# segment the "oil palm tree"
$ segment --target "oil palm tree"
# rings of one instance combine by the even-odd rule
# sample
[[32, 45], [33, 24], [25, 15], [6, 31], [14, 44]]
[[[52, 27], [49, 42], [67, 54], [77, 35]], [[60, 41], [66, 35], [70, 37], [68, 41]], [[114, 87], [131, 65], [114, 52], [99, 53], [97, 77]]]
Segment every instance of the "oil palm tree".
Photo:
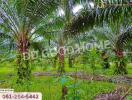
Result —
[[126, 31], [120, 34], [117, 38], [117, 40], [115, 44], [116, 49], [114, 50], [117, 58], [116, 66], [115, 70], [115, 74], [123, 74], [121, 75], [126, 74], [128, 73], [126, 69], [126, 62], [124, 58], [124, 52], [123, 54], [126, 45], [131, 41], [132, 41], [132, 27], [129, 27]]
[[17, 66], [18, 64], [17, 70], [18, 75], [17, 82], [19, 83], [23, 83], [23, 81], [28, 80], [26, 81], [30, 80], [31, 69], [29, 64], [29, 60], [25, 60], [22, 58], [26, 57], [27, 59], [27, 53], [29, 52], [30, 46], [30, 41], [32, 37], [35, 32], [32, 30], [37, 30], [41, 31], [42, 29], [43, 28], [37, 26], [43, 25], [45, 19], [48, 15], [49, 14], [53, 12], [57, 7], [58, 5], [56, 0], [56, 2], [53, 0], [16, 0], [15, 1], [11, 0], [5, 1], [7, 0], [1, 0], [0, 3], [0, 17], [3, 21], [3, 22], [0, 26], [5, 32], [6, 30], [5, 34], [10, 34], [11, 37], [16, 44], [17, 48]]
[[115, 58], [115, 63], [116, 65], [115, 72], [113, 73], [118, 74], [127, 74], [126, 66], [125, 62], [126, 63], [124, 58], [124, 54], [123, 53], [125, 49], [129, 49], [130, 48], [126, 47], [128, 43], [130, 47], [129, 41], [130, 42], [132, 37], [131, 36], [131, 30], [132, 32], [131, 26], [126, 29], [127, 28], [123, 29], [123, 27], [121, 27], [122, 33], [121, 31], [117, 34], [112, 32], [111, 28], [106, 25], [104, 26], [106, 27], [100, 28], [98, 29], [97, 27], [96, 30], [94, 30], [93, 34], [90, 35], [94, 35], [97, 39], [102, 40], [102, 36], [106, 41], [107, 39], [110, 43], [109, 44], [110, 49], [112, 49], [114, 51], [116, 59]]
[[[60, 23], [57, 23], [62, 25], [61, 26], [59, 33], [59, 36], [56, 38], [58, 38], [57, 42], [58, 40], [58, 52], [57, 56], [54, 58], [57, 59], [56, 57], [58, 57], [59, 59], [59, 70], [58, 70], [61, 74], [65, 72], [64, 67], [64, 57], [65, 59], [64, 55], [65, 57], [64, 51], [64, 47], [67, 41], [67, 37], [65, 37], [64, 32], [64, 27], [68, 24], [66, 23], [70, 23], [70, 22], [74, 15], [73, 16], [73, 11], [72, 11], [74, 6], [79, 3], [80, 3], [81, 0], [60, 0], [59, 6], [60, 4], [59, 9], [61, 9], [63, 11], [63, 15], [60, 17], [64, 20]], [[61, 24], [62, 22], [64, 24]], [[57, 26], [59, 25], [55, 25]]]

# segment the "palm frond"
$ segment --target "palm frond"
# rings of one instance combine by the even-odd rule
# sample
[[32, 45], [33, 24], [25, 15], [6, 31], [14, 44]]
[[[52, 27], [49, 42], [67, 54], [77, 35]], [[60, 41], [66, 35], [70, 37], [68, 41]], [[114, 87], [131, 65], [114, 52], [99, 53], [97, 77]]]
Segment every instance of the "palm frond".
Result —
[[128, 42], [131, 41], [132, 41], [132, 27], [129, 27], [126, 32], [125, 32], [120, 35], [119, 35], [118, 39], [116, 43], [116, 48], [119, 50], [123, 50], [124, 46], [127, 45]]
[[67, 24], [67, 26], [65, 28], [65, 35], [77, 35], [79, 33], [83, 32], [88, 31], [88, 30], [93, 28], [93, 26], [98, 26], [102, 25], [101, 26], [105, 23], [107, 23], [112, 27], [119, 26], [123, 24], [128, 21], [129, 23], [126, 24], [131, 24], [132, 16], [131, 17], [132, 11], [132, 7], [129, 5], [121, 5], [123, 6], [119, 5], [120, 6], [116, 5], [117, 6], [113, 5], [111, 5], [113, 6], [108, 6], [104, 8], [99, 8], [97, 7], [92, 10], [84, 9], [83, 9], [81, 13], [70, 22], [72, 23]]

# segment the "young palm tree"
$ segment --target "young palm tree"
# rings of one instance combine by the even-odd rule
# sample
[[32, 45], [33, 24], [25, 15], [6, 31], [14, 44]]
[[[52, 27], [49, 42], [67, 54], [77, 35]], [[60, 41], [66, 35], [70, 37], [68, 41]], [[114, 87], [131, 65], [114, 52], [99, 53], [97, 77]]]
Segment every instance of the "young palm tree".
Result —
[[51, 12], [57, 8], [57, 0], [56, 2], [53, 0], [16, 0], [15, 1], [11, 0], [5, 1], [7, 0], [2, 0], [0, 3], [0, 17], [3, 21], [3, 23], [0, 27], [5, 31], [9, 31], [4, 33], [6, 34], [10, 34], [12, 39], [13, 39], [17, 46], [17, 58], [18, 72], [18, 77], [17, 82], [19, 83], [23, 83], [24, 80], [30, 80], [31, 69], [29, 65], [29, 60], [25, 60], [23, 59], [24, 57], [27, 58], [27, 55], [29, 51], [30, 45], [30, 41], [34, 33], [34, 30], [38, 30], [40, 31], [43, 29], [37, 26], [42, 25], [43, 25], [45, 19]]
[[121, 75], [126, 74], [127, 74], [126, 66], [126, 62], [124, 58], [124, 53], [123, 52], [125, 47], [129, 42], [130, 41], [132, 40], [132, 27], [129, 27], [128, 29], [117, 37], [117, 40], [115, 44], [116, 49], [114, 50], [116, 55], [117, 59], [116, 65], [115, 74], [123, 74]]

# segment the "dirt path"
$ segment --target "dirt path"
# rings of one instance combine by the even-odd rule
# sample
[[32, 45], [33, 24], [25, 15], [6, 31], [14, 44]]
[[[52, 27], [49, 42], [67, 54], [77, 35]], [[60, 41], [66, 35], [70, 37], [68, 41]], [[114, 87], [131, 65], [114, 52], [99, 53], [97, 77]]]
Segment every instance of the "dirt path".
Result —
[[[70, 76], [75, 78], [76, 77], [83, 80], [90, 80], [101, 81], [113, 83], [119, 84], [130, 85], [132, 86], [132, 77], [124, 76], [119, 76], [109, 77], [111, 78], [101, 75], [97, 75], [85, 74], [80, 72], [74, 73], [76, 72], [70, 72], [72, 73], [67, 73], [64, 75]], [[54, 74], [50, 72], [36, 72], [32, 74], [37, 77], [42, 76], [55, 76], [56, 77], [60, 75], [56, 73]]]
[[132, 100], [132, 93], [131, 95], [132, 91], [132, 88], [128, 87], [127, 88], [125, 87], [117, 87], [119, 88], [115, 88], [117, 89], [112, 92], [105, 94], [100, 94], [95, 97], [94, 100], [126, 100], [126, 98], [127, 96], [131, 96], [131, 100]]

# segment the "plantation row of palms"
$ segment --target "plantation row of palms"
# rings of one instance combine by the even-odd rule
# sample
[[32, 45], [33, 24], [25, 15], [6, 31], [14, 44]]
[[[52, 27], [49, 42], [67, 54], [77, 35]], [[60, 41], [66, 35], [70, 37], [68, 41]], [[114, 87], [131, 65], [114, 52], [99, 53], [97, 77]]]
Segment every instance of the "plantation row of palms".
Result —
[[[116, 61], [116, 68], [115, 72], [118, 74], [127, 74], [126, 64], [123, 53], [126, 50], [131, 51], [132, 45], [131, 47], [132, 35], [132, 8], [130, 2], [126, 0], [0, 0], [0, 34], [1, 38], [0, 41], [0, 45], [1, 51], [10, 53], [11, 51], [15, 52], [15, 57], [17, 65], [17, 72], [18, 76], [17, 83], [21, 83], [26, 80], [30, 80], [32, 66], [30, 66], [31, 60], [24, 60], [23, 57], [28, 57], [27, 53], [31, 50], [36, 49], [41, 50], [48, 47], [55, 48], [63, 47], [69, 45], [73, 45], [84, 42], [85, 40], [88, 42], [95, 39], [95, 42], [108, 40], [110, 43], [110, 50], [115, 53]], [[59, 60], [59, 71], [62, 75], [65, 71], [64, 63], [65, 59], [64, 48], [60, 49], [61, 54], [57, 53], [55, 57], [53, 57], [55, 63], [58, 58]], [[70, 60], [69, 61], [70, 63], [71, 58], [77, 56], [77, 54], [74, 55], [68, 55]], [[74, 12], [75, 7], [82, 7], [76, 12]]]

